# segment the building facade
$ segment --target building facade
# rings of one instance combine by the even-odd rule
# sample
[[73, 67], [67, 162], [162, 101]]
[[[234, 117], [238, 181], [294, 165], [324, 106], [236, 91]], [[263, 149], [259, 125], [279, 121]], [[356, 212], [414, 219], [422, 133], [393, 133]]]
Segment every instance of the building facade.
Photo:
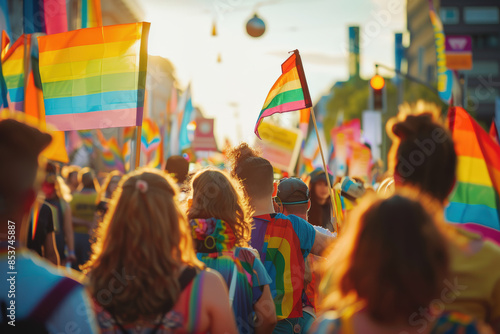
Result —
[[[470, 35], [472, 40], [472, 48], [473, 66], [471, 70], [458, 71], [459, 83], [464, 87], [465, 105], [468, 110], [474, 114], [477, 119], [489, 123], [492, 119], [500, 93], [500, 2], [496, 0], [442, 0], [433, 2], [442, 22], [446, 36], [457, 35]], [[433, 29], [429, 16], [429, 7], [428, 0], [407, 0], [407, 26], [410, 36], [410, 44], [406, 51], [406, 56], [408, 64], [408, 73], [431, 84], [436, 84], [436, 54]]]
[[472, 111], [478, 119], [489, 122], [494, 114], [496, 100], [500, 95], [500, 1], [496, 0], [441, 0], [440, 14], [446, 35], [470, 35], [472, 40], [472, 46], [473, 68], [459, 73], [463, 76], [463, 83], [466, 87], [465, 93], [468, 101], [468, 110]]

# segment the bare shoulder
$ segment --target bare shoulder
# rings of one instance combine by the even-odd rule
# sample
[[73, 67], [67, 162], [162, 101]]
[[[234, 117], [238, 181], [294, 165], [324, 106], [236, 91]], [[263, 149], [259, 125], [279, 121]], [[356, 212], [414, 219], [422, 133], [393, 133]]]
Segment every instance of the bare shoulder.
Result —
[[214, 286], [219, 285], [225, 286], [225, 282], [222, 277], [220, 273], [214, 270], [207, 268], [204, 273], [204, 278], [205, 284], [209, 285], [210, 287]]

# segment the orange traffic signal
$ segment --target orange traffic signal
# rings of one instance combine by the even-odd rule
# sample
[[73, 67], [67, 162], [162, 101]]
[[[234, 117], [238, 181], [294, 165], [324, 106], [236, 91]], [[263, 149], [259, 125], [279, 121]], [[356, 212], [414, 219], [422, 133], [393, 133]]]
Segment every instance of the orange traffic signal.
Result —
[[373, 89], [377, 90], [381, 90], [384, 86], [385, 85], [385, 81], [383, 77], [377, 74], [378, 75], [373, 76], [370, 81], [370, 85]]

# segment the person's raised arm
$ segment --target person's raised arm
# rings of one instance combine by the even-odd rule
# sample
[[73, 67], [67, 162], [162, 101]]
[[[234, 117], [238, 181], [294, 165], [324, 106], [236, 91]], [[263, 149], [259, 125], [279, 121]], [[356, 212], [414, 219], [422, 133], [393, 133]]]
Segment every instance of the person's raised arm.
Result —
[[314, 243], [311, 249], [312, 254], [321, 256], [324, 252], [336, 239], [337, 238], [332, 235], [330, 235], [315, 231], [315, 238]]

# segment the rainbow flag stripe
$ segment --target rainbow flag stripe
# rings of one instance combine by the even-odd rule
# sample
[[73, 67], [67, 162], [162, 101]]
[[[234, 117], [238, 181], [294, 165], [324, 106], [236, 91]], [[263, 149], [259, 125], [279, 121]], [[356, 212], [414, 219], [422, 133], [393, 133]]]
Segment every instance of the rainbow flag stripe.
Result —
[[83, 29], [58, 34], [38, 37], [40, 57], [40, 73], [42, 82], [47, 122], [53, 124], [60, 130], [77, 130], [141, 125], [142, 121], [147, 64], [147, 43], [150, 24], [145, 22]]
[[448, 221], [458, 223], [475, 223], [500, 230], [500, 146], [496, 144], [486, 131], [462, 108], [456, 107], [450, 109], [448, 116], [449, 125], [452, 132], [458, 157], [457, 184], [450, 198], [450, 203], [446, 210], [446, 217]]
[[23, 111], [24, 105], [24, 82], [25, 78], [24, 71], [24, 46], [25, 40], [28, 46], [31, 42], [31, 35], [21, 35], [18, 39], [7, 51], [2, 59], [2, 69], [10, 101], [9, 104], [13, 110]]
[[264, 118], [272, 115], [276, 113], [281, 113], [298, 110], [306, 108], [310, 108], [312, 104], [300, 56], [298, 50], [294, 50], [292, 55], [282, 64], [282, 74], [272, 87], [266, 99], [257, 121], [254, 131], [258, 138], [261, 139], [258, 132], [258, 128]]

